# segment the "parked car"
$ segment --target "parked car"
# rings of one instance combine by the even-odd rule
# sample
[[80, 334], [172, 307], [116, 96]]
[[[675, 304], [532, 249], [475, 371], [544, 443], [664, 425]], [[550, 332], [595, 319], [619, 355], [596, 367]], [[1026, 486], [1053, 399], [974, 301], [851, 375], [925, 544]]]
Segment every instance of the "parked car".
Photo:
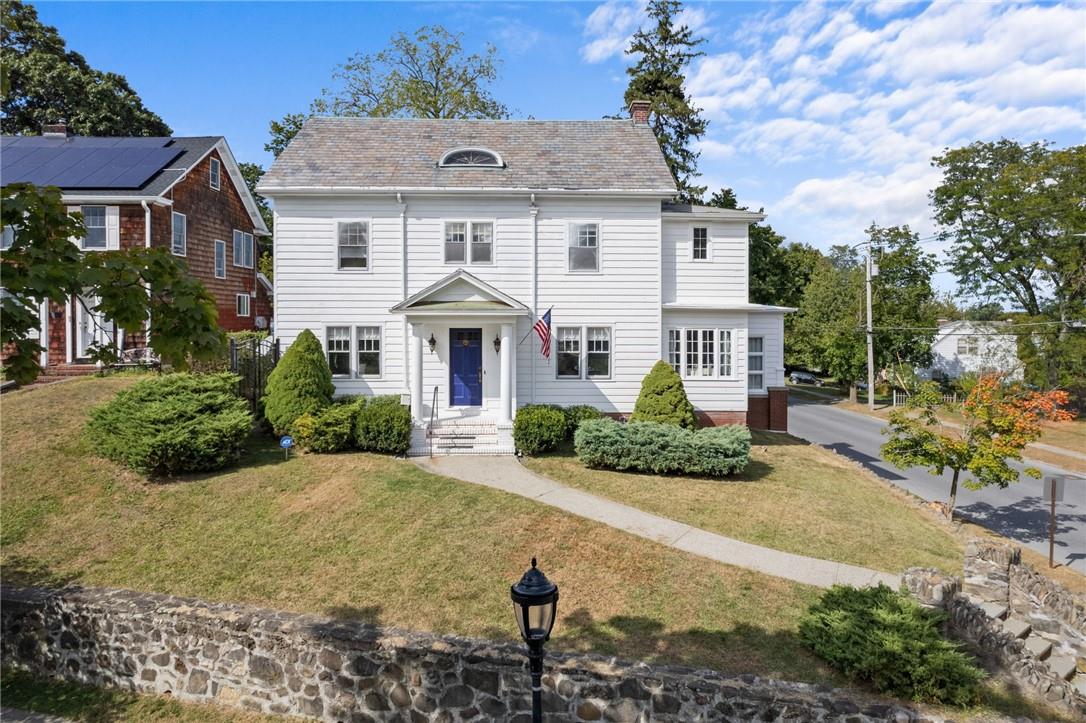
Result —
[[793, 384], [811, 384], [820, 387], [823, 385], [823, 381], [812, 373], [801, 371], [793, 371], [790, 375], [790, 379]]

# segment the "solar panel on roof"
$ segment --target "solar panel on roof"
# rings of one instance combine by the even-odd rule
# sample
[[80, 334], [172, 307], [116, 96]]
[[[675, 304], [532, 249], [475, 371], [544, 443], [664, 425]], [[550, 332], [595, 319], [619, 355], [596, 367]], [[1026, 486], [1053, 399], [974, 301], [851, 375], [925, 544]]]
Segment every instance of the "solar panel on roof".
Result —
[[29, 182], [38, 185], [53, 185], [70, 189], [138, 189], [184, 151], [168, 138], [96, 138], [4, 137], [2, 148], [3, 155], [0, 170], [0, 183]]

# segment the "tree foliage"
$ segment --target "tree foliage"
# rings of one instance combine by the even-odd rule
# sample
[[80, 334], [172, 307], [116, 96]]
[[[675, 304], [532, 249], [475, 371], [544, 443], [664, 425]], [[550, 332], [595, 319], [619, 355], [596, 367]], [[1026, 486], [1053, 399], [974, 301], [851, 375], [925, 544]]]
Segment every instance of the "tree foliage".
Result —
[[41, 23], [34, 7], [17, 0], [8, 0], [3, 5], [3, 30], [0, 57], [4, 81], [0, 127], [5, 134], [39, 134], [43, 125], [64, 120], [73, 132], [83, 135], [114, 136], [169, 136], [172, 130], [159, 116], [147, 109], [123, 76], [93, 69], [80, 54], [69, 50], [55, 28]]
[[675, 425], [690, 429], [697, 429], [697, 419], [693, 405], [688, 399], [681, 377], [667, 362], [662, 360], [657, 362], [643, 380], [640, 392], [630, 419], [632, 421], [656, 422]]
[[[29, 336], [39, 328], [38, 307], [45, 299], [62, 305], [72, 298], [96, 298], [98, 303], [88, 310], [101, 314], [129, 333], [138, 332], [150, 315], [149, 344], [164, 362], [184, 369], [189, 359], [211, 359], [222, 353], [226, 338], [218, 325], [216, 303], [200, 282], [189, 274], [183, 261], [162, 248], [141, 248], [83, 253], [71, 240], [85, 235], [81, 214], [69, 214], [61, 200], [60, 190], [54, 187], [42, 188], [20, 182], [3, 187], [0, 218], [14, 229], [14, 243], [0, 255], [0, 268], [6, 293], [0, 303], [0, 344], [11, 352], [5, 363], [5, 373], [22, 384], [33, 380], [40, 371], [39, 358], [42, 346]], [[108, 344], [92, 346], [88, 354], [94, 361], [113, 362], [118, 351]]]
[[[902, 469], [921, 465], [937, 476], [949, 469], [952, 473], [950, 494], [944, 509], [948, 518], [952, 519], [961, 472], [970, 473], [963, 485], [974, 490], [994, 485], [1004, 488], [1019, 479], [1019, 474], [1009, 461], [1022, 462], [1022, 450], [1041, 436], [1041, 421], [1069, 421], [1074, 415], [1065, 409], [1070, 396], [1064, 391], [1035, 392], [1019, 384], [1007, 383], [998, 374], [986, 374], [979, 377], [959, 410], [964, 421], [960, 429], [952, 429], [943, 425], [937, 413], [946, 407], [937, 384], [930, 382], [921, 385], [906, 407], [891, 412], [888, 426], [884, 431], [890, 438], [881, 448], [882, 456]], [[1037, 468], [1027, 467], [1023, 473], [1039, 479], [1041, 473]]]
[[[435, 119], [499, 119], [509, 117], [509, 110], [492, 95], [490, 87], [497, 79], [501, 62], [495, 47], [488, 43], [482, 53], [467, 54], [462, 45], [463, 33], [452, 33], [439, 25], [421, 26], [411, 35], [402, 32], [394, 35], [386, 48], [374, 54], [355, 54], [333, 72], [334, 87], [325, 90], [311, 106], [309, 115], [430, 118]], [[265, 147], [277, 157], [300, 129], [307, 115], [289, 114], [279, 121], [270, 123], [271, 140]]]
[[265, 398], [264, 415], [276, 433], [285, 434], [291, 430], [294, 422], [304, 414], [316, 415], [331, 404], [335, 389], [330, 369], [320, 342], [310, 330], [304, 329], [287, 350], [268, 378]]
[[677, 0], [650, 0], [647, 11], [651, 26], [647, 29], [638, 29], [625, 53], [636, 58], [635, 63], [626, 70], [630, 78], [624, 99], [627, 106], [634, 100], [650, 101], [650, 122], [679, 189], [680, 198], [686, 202], [700, 202], [707, 187], [696, 185], [698, 152], [691, 147], [705, 132], [707, 123], [685, 89], [685, 70], [691, 61], [704, 53], [695, 49], [704, 41], [695, 38], [689, 27], [677, 21], [683, 5]]

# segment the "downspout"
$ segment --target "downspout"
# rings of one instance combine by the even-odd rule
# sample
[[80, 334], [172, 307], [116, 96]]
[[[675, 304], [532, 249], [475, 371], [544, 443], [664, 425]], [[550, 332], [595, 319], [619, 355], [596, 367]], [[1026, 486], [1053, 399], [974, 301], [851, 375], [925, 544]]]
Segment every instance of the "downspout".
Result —
[[[144, 237], [145, 248], [150, 249], [152, 245], [152, 235], [151, 231], [152, 223], [152, 214], [151, 207], [145, 199], [139, 202], [144, 211], [144, 222], [145, 232]], [[144, 343], [145, 348], [150, 348], [150, 340], [151, 324], [150, 311], [151, 289], [149, 284], [145, 285], [148, 301], [148, 313]]]
[[[532, 233], [531, 274], [531, 297], [533, 326], [538, 310], [538, 216], [539, 209], [536, 203], [535, 193], [530, 196], [529, 212], [531, 217]], [[535, 347], [534, 336], [529, 328], [531, 371], [531, 386], [530, 403], [535, 404], [537, 358], [535, 356]]]
[[[402, 300], [406, 300], [408, 296], [408, 253], [407, 230], [407, 205], [399, 191], [396, 195], [396, 201], [399, 205], [400, 210], [401, 252], [401, 266]], [[402, 316], [402, 376], [404, 393], [409, 393], [410, 389], [409, 373], [410, 365], [409, 355], [410, 351], [409, 344], [409, 333], [407, 315]]]

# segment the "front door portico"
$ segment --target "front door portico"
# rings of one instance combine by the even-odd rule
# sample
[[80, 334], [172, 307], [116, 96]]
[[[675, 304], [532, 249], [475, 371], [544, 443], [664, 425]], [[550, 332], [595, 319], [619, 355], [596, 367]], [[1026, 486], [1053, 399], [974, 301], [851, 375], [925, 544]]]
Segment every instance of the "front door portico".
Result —
[[480, 328], [465, 329], [461, 328], [454, 328], [449, 331], [450, 342], [449, 389], [450, 407], [482, 406], [483, 371], [482, 366], [482, 332]]

